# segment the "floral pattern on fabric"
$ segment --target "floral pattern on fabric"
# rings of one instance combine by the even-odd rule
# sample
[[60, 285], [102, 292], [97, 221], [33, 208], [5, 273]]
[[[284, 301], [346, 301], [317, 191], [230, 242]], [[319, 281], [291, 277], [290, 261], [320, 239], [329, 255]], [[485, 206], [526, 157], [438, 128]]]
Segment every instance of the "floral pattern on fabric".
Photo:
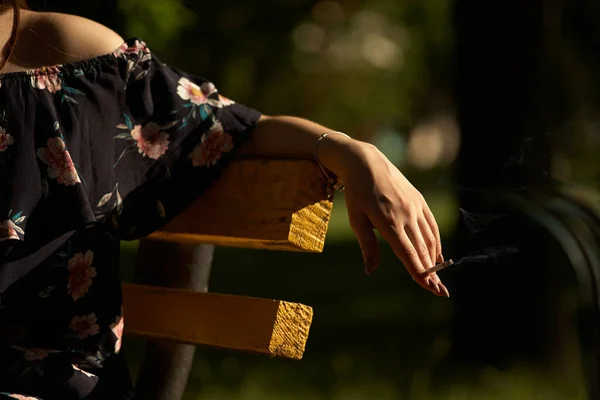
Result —
[[169, 142], [169, 134], [162, 131], [160, 126], [153, 122], [149, 122], [143, 127], [137, 124], [131, 132], [132, 138], [137, 142], [138, 152], [143, 155], [152, 159], [157, 159], [167, 151]]
[[[7, 396], [13, 399], [20, 400], [41, 400], [40, 398], [36, 397], [27, 396], [16, 394], [12, 394], [6, 393], [6, 397]], [[4, 394], [3, 392], [2, 394]]]
[[88, 315], [76, 316], [71, 320], [70, 328], [75, 332], [75, 336], [80, 339], [84, 339], [89, 336], [97, 335], [99, 331], [99, 326], [97, 323], [97, 319], [96, 314], [92, 313]]
[[191, 156], [193, 164], [196, 167], [208, 166], [215, 165], [219, 160], [223, 154], [233, 150], [233, 139], [230, 134], [224, 132], [222, 124], [218, 122], [215, 122], [208, 133], [206, 133], [202, 136], [201, 143], [196, 146], [193, 151]]
[[223, 107], [230, 106], [234, 104], [235, 104], [235, 102], [220, 94], [218, 96], [220, 102]]
[[92, 265], [94, 253], [88, 250], [85, 254], [81, 253], [76, 254], [68, 261], [68, 269], [70, 273], [67, 288], [68, 286], [68, 292], [72, 297], [74, 302], [81, 298], [88, 292], [89, 288], [92, 284], [92, 280], [97, 274], [96, 269]]
[[123, 204], [123, 200], [118, 187], [118, 182], [112, 191], [103, 195], [97, 203], [95, 213], [95, 217], [97, 221], [101, 221], [105, 219], [107, 215], [112, 214], [116, 216], [120, 215], [122, 211]]
[[124, 317], [121, 315], [116, 317], [116, 321], [109, 326], [109, 327], [117, 339], [115, 343], [115, 353], [119, 353], [121, 348], [122, 339], [124, 324]]
[[184, 100], [188, 100], [192, 103], [196, 105], [200, 105], [209, 102], [208, 96], [215, 92], [216, 89], [213, 84], [208, 82], [204, 83], [201, 87], [192, 82], [186, 78], [181, 78], [178, 83], [177, 94]]
[[18, 235], [24, 235], [24, 231], [19, 225], [23, 223], [26, 217], [22, 212], [18, 212], [13, 214], [11, 209], [8, 214], [9, 219], [0, 223], [0, 242], [9, 239], [13, 239], [18, 240], [22, 238]]
[[148, 158], [156, 160], [166, 153], [169, 145], [169, 134], [163, 131], [176, 125], [176, 121], [160, 126], [153, 122], [149, 122], [144, 125], [133, 125], [130, 116], [124, 115], [125, 124], [122, 123], [117, 125], [117, 129], [126, 130], [129, 132], [117, 134], [114, 139], [122, 139], [135, 142], [123, 151], [117, 162], [127, 153], [133, 151], [137, 148], [138, 153]]
[[[64, 84], [61, 64], [56, 66], [43, 67], [29, 72], [31, 85], [34, 88], [54, 94], [59, 94], [62, 102], [78, 104], [77, 100], [72, 96], [77, 95], [84, 95], [84, 93], [73, 87]], [[80, 76], [84, 73], [83, 72], [75, 75]]]
[[6, 130], [1, 127], [0, 128], [0, 152], [3, 152], [7, 150], [9, 146], [13, 144], [14, 143], [14, 139], [11, 135], [6, 132]]
[[32, 87], [42, 90], [46, 90], [53, 94], [59, 92], [62, 88], [62, 81], [59, 68], [55, 66], [51, 67], [47, 67], [41, 68], [33, 74], [31, 76], [31, 83]]
[[49, 351], [44, 349], [30, 348], [24, 348], [17, 346], [13, 347], [18, 350], [23, 352], [23, 356], [26, 361], [32, 362], [39, 361], [43, 360], [48, 357]]
[[[214, 182], [231, 157], [251, 132], [261, 114], [220, 94], [215, 85], [208, 80], [170, 68], [161, 62], [140, 39], [132, 39], [107, 55], [76, 63], [46, 67], [22, 73], [0, 75], [0, 93], [7, 99], [21, 99], [6, 103], [0, 116], [0, 216], [0, 329], [10, 322], [15, 337], [10, 346], [0, 346], [0, 397], [47, 399], [49, 379], [54, 379], [52, 389], [60, 388], [62, 398], [72, 398], [74, 392], [82, 399], [92, 392], [101, 398], [118, 400], [132, 398], [132, 385], [123, 356], [125, 318], [121, 302], [121, 284], [119, 280], [119, 240], [139, 239], [163, 226], [184, 210]], [[22, 99], [36, 105], [36, 116], [25, 114]]]
[[47, 140], [47, 147], [40, 148], [37, 153], [38, 157], [48, 166], [47, 172], [49, 177], [57, 180], [58, 183], [66, 186], [73, 185], [81, 182], [70, 155], [66, 148], [66, 145], [64, 141], [61, 137], [55, 137]]
[[113, 54], [116, 57], [120, 57], [126, 60], [127, 64], [127, 68], [125, 76], [125, 81], [126, 85], [132, 81], [131, 77], [133, 76], [133, 81], [141, 80], [148, 75], [148, 64], [151, 60], [152, 56], [150, 51], [144, 41], [136, 40], [131, 44], [125, 43], [118, 48]]

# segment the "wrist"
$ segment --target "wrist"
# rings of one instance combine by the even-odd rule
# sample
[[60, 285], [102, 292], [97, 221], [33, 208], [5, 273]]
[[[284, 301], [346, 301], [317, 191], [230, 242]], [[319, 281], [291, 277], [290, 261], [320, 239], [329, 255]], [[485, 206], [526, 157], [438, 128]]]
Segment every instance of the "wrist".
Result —
[[323, 167], [330, 171], [343, 181], [347, 180], [351, 170], [357, 166], [365, 156], [369, 152], [377, 151], [377, 149], [371, 144], [337, 134], [329, 134], [320, 144], [318, 150], [318, 157]]

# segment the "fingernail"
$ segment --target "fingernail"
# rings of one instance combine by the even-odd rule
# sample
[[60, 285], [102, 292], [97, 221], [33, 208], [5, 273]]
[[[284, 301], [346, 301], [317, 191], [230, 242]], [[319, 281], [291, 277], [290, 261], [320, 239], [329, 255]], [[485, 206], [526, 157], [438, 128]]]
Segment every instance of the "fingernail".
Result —
[[439, 264], [444, 262], [444, 258], [442, 254], [440, 254], [442, 253], [438, 254], [436, 261], [437, 264]]
[[445, 295], [446, 295], [447, 298], [451, 297], [450, 296], [449, 292], [445, 286], [443, 286], [443, 290]]
[[369, 258], [367, 258], [364, 263], [364, 268], [367, 275], [371, 275], [374, 271], [376, 267], [373, 259]]
[[430, 279], [430, 280], [427, 281], [428, 285], [431, 289], [431, 290], [433, 294], [433, 289], [434, 287], [436, 291], [441, 294], [441, 293], [438, 286], [434, 281]]

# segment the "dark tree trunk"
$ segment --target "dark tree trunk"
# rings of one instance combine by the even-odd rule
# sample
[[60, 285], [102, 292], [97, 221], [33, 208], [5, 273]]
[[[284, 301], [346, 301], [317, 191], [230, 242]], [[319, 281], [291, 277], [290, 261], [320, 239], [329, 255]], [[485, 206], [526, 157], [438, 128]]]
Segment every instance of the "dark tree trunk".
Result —
[[[546, 249], [550, 239], [525, 216], [521, 215], [496, 197], [486, 197], [489, 190], [523, 194], [536, 191], [545, 184], [548, 151], [545, 141], [549, 121], [545, 120], [545, 104], [542, 97], [545, 73], [544, 36], [544, 5], [542, 0], [506, 0], [500, 1], [456, 0], [454, 10], [456, 57], [454, 76], [454, 92], [462, 141], [457, 166], [460, 207], [469, 214], [470, 225], [461, 219], [458, 237], [460, 254], [464, 255], [490, 248], [505, 254], [484, 263], [463, 264], [451, 280], [456, 304], [452, 335], [454, 357], [463, 362], [504, 367], [517, 360], [538, 361], [547, 354], [549, 321], [546, 311], [556, 305], [553, 278], [547, 267], [550, 255]], [[519, 249], [516, 254], [506, 250], [511, 248]]]
[[[203, 292], [207, 292], [214, 247], [210, 245], [192, 245], [157, 241], [146, 239], [141, 242], [136, 263], [136, 275], [135, 282], [143, 284], [186, 289]], [[145, 352], [136, 386], [136, 398], [147, 400], [180, 400], [185, 390], [193, 361], [195, 352], [195, 346], [175, 343], [168, 341], [157, 341], [149, 340], [146, 345]]]

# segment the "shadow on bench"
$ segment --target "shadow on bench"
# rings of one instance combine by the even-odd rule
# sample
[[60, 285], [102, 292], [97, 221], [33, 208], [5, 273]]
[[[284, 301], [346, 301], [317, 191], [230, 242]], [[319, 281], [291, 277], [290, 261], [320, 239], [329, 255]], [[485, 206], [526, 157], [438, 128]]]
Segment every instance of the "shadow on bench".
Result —
[[[214, 185], [186, 211], [162, 230], [151, 235], [150, 239], [183, 243], [210, 243], [222, 246], [322, 253], [333, 202], [326, 197], [325, 180], [315, 163], [307, 161], [273, 160], [238, 160], [230, 164], [219, 181]], [[182, 343], [210, 346], [295, 359], [302, 358], [312, 319], [312, 307], [283, 301], [198, 292], [143, 285], [123, 284], [125, 333], [156, 339], [167, 339]]]

